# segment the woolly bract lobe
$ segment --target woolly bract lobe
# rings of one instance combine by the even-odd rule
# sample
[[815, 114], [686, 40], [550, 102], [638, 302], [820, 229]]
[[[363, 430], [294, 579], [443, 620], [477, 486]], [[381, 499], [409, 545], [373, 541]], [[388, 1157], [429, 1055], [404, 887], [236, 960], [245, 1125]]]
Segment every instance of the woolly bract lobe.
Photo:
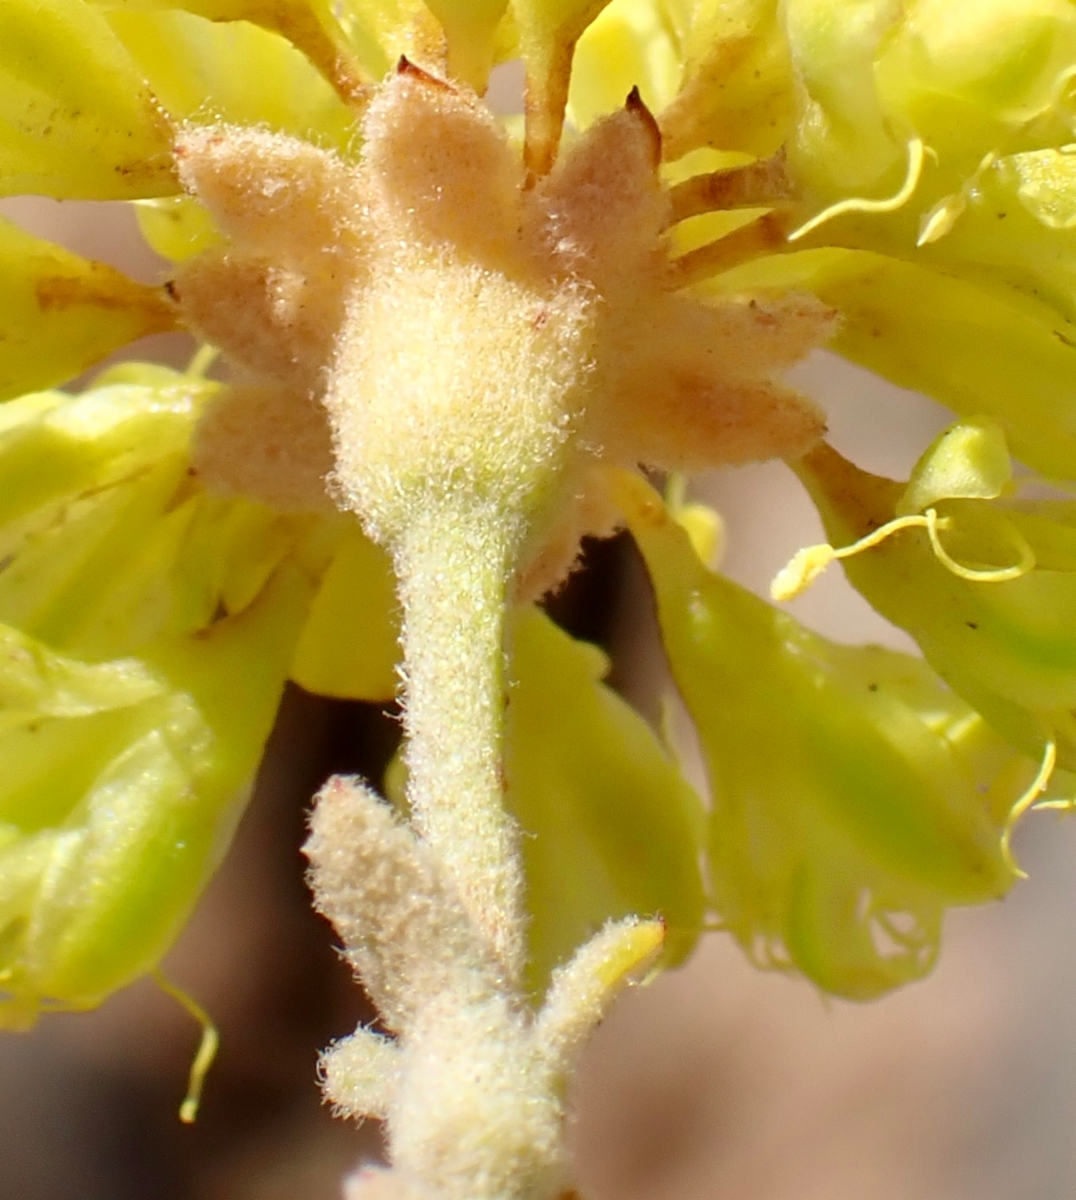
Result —
[[[520, 155], [481, 103], [467, 90], [405, 65], [377, 93], [362, 120], [363, 150], [357, 165], [284, 136], [238, 129], [189, 127], [178, 142], [183, 182], [208, 208], [231, 244], [194, 259], [178, 273], [174, 290], [188, 321], [256, 376], [325, 404], [336, 456], [329, 490], [390, 547], [432, 498], [454, 496], [514, 527], [515, 557], [535, 560], [570, 510], [594, 501], [588, 464], [598, 461], [677, 468], [800, 454], [818, 440], [823, 421], [811, 404], [770, 378], [830, 331], [829, 312], [807, 300], [700, 304], [682, 293], [664, 241], [674, 214], [657, 169], [661, 142], [652, 118], [637, 99], [593, 127], [544, 178], [528, 188]], [[574, 556], [578, 528], [569, 545], [529, 586], [538, 592], [555, 581]], [[259, 434], [254, 426], [236, 447], [237, 461], [251, 458]]]

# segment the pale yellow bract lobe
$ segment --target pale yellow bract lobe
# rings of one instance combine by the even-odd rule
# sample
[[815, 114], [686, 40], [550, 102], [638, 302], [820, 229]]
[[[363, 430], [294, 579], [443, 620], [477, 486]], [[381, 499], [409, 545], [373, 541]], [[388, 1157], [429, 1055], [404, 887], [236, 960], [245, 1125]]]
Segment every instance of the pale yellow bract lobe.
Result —
[[[276, 387], [275, 414], [289, 393], [298, 414], [320, 405], [332, 431], [333, 469], [322, 470], [319, 458], [258, 449], [270, 428], [248, 396], [249, 422], [218, 420], [200, 439], [206, 480], [230, 490], [304, 495], [313, 469], [339, 506], [356, 512], [377, 540], [394, 547], [417, 514], [450, 499], [494, 516], [509, 535], [519, 580], [527, 594], [538, 594], [564, 577], [584, 532], [606, 532], [611, 522], [594, 467], [607, 464], [686, 468], [803, 454], [823, 432], [822, 418], [810, 403], [771, 377], [829, 334], [832, 314], [809, 298], [698, 300], [681, 290], [665, 238], [674, 213], [658, 170], [661, 148], [657, 125], [634, 93], [624, 108], [589, 128], [543, 178], [528, 178], [520, 152], [476, 95], [404, 63], [379, 89], [361, 120], [362, 151], [357, 164], [287, 136], [248, 129], [189, 127], [180, 138], [178, 156], [184, 185], [206, 205], [231, 243], [181, 267], [174, 289], [188, 322], [251, 376], [246, 386]], [[308, 482], [250, 483], [250, 463], [257, 458], [276, 473], [294, 470]]]

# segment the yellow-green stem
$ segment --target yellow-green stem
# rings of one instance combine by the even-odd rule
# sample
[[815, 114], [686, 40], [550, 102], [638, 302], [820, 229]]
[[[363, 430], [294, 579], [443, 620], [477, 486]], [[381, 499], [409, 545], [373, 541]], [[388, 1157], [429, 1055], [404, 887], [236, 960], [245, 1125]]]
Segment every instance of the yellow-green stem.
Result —
[[514, 825], [504, 809], [502, 755], [505, 698], [503, 637], [505, 597], [516, 536], [501, 514], [460, 504], [429, 507], [397, 544], [395, 555], [404, 618], [405, 724], [407, 735], [408, 798], [414, 827], [451, 873], [467, 907], [513, 981], [519, 976], [523, 956], [522, 886]]

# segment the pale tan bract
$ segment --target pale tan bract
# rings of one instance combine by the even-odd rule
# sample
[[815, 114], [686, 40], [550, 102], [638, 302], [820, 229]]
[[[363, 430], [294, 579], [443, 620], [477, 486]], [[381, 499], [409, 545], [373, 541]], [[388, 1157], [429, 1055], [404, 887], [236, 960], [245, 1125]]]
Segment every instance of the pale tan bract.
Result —
[[[386, 83], [363, 118], [364, 154], [357, 167], [295, 138], [247, 129], [189, 127], [179, 142], [183, 182], [207, 205], [232, 245], [194, 260], [179, 273], [175, 288], [187, 320], [250, 372], [293, 388], [297, 413], [311, 396], [323, 400], [332, 424], [337, 456], [335, 496], [390, 542], [406, 513], [384, 513], [385, 475], [428, 470], [431, 457], [476, 495], [514, 479], [541, 516], [538, 535], [528, 529], [528, 591], [539, 592], [557, 582], [574, 559], [578, 534], [609, 525], [591, 469], [596, 463], [684, 468], [799, 455], [822, 435], [822, 418], [812, 404], [772, 378], [831, 332], [831, 312], [807, 297], [703, 303], [682, 292], [663, 237], [673, 218], [669, 193], [658, 175], [659, 134], [638, 100], [590, 128], [547, 176], [528, 189], [519, 150], [468, 89], [408, 67]], [[228, 460], [246, 472], [263, 423], [216, 440], [212, 474], [230, 488]]]

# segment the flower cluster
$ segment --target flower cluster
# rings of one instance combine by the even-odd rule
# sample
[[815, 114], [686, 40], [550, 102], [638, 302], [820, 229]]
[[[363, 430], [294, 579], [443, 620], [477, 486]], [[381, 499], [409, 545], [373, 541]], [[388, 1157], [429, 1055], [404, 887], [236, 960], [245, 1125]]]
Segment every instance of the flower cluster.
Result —
[[[336, 781], [324, 792], [310, 848], [315, 889], [398, 1040], [358, 1032], [325, 1060], [329, 1093], [346, 1112], [387, 1117], [411, 1194], [552, 1194], [561, 1184], [556, 1132], [569, 1058], [617, 985], [652, 959], [679, 962], [707, 923], [726, 927], [758, 963], [799, 970], [829, 992], [864, 1000], [922, 975], [934, 962], [945, 908], [1001, 897], [1018, 874], [1008, 845], [1013, 822], [1030, 803], [1065, 803], [1076, 755], [1076, 506], [1033, 489], [1076, 479], [1076, 99], [1076, 9], [1061, 0], [720, 0], [5, 0], [0, 57], [0, 193], [134, 201], [146, 240], [173, 264], [167, 285], [152, 289], [0, 223], [0, 770], [0, 1024], [18, 1028], [46, 1009], [88, 1007], [156, 964], [227, 844], [286, 679], [331, 696], [405, 702], [406, 826], [366, 788]], [[804, 552], [774, 585], [789, 597], [835, 557], [874, 608], [915, 637], [925, 658], [830, 643], [710, 569], [703, 546], [714, 516], [656, 493], [636, 468], [675, 472], [768, 458], [787, 460], [816, 504], [832, 544]], [[643, 720], [604, 685], [601, 654], [567, 637], [535, 604], [571, 571], [582, 536], [629, 527], [648, 566], [672, 674], [701, 737], [712, 793], [704, 803]], [[809, 349], [824, 345], [949, 405], [959, 417], [901, 483], [867, 475], [826, 443], [824, 415], [780, 379]], [[490, 1121], [488, 1096], [427, 1136], [407, 1117], [425, 1088], [457, 1090], [473, 1062], [423, 1084], [404, 1069], [482, 1025], [523, 1090], [501, 1104], [500, 1156], [481, 1158], [457, 1123]], [[178, 327], [224, 353], [229, 383], [137, 363], [109, 369], [77, 396], [52, 390], [141, 335]], [[493, 67], [514, 59], [527, 70], [523, 117], [496, 117], [482, 101]]]

